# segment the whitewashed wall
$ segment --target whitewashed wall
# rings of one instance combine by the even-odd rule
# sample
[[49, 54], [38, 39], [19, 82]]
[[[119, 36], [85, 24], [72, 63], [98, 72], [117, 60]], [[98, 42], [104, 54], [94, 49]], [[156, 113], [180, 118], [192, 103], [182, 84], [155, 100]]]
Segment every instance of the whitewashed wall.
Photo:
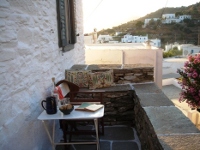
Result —
[[83, 64], [85, 55], [84, 48], [82, 4], [82, 0], [76, 0], [76, 13], [77, 31], [80, 35], [77, 39], [77, 43], [74, 50], [67, 52], [62, 55], [58, 46], [57, 21], [56, 4], [56, 0], [0, 0], [0, 84], [1, 88], [0, 93], [0, 150], [47, 150], [51, 148], [47, 135], [41, 122], [37, 118], [39, 114], [43, 111], [40, 104], [41, 100], [50, 95], [51, 85], [51, 79], [54, 75], [57, 81], [64, 78], [64, 70], [69, 68], [74, 64]]
[[106, 44], [102, 44], [102, 46], [98, 45], [98, 47], [96, 46], [87, 45], [86, 47], [85, 54], [85, 60], [86, 64], [150, 64], [154, 66], [154, 81], [161, 90], [162, 86], [162, 64], [163, 58], [162, 53], [163, 49], [137, 49], [129, 47], [123, 43], [124, 44], [118, 44], [118, 46], [114, 46], [114, 45], [109, 47], [108, 44], [106, 47]]

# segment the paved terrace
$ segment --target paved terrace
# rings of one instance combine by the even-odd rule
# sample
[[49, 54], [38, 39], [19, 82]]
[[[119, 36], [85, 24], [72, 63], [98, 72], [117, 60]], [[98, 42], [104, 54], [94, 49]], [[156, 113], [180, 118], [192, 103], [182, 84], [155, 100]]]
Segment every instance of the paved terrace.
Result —
[[[158, 88], [154, 83], [147, 83], [141, 84], [132, 85], [134, 88], [138, 97], [139, 97], [141, 105], [149, 119], [151, 124], [152, 124], [156, 135], [164, 150], [195, 150], [199, 149], [200, 145], [199, 138], [200, 140], [200, 132], [190, 120], [178, 109], [169, 98], [177, 98], [179, 90], [175, 87], [176, 91], [174, 93], [172, 92], [173, 88], [170, 90], [169, 86], [164, 87], [163, 91]], [[138, 122], [134, 122], [136, 126], [130, 127], [132, 126], [126, 126], [122, 125], [116, 126], [105, 126], [105, 135], [100, 137], [100, 145], [102, 150], [135, 150], [148, 149], [143, 146], [145, 145], [141, 146], [145, 140], [140, 138], [141, 132], [136, 130]], [[70, 150], [81, 150], [86, 149], [95, 150], [97, 146], [93, 145], [74, 145], [70, 147]], [[92, 138], [92, 139], [96, 138], [93, 136], [75, 136], [74, 139], [78, 140], [83, 139], [87, 140]], [[87, 126], [83, 128], [94, 128], [91, 126]], [[168, 96], [168, 97], [163, 93], [164, 90]], [[61, 150], [61, 147], [57, 148], [57, 150]]]
[[[135, 90], [138, 97], [140, 101], [140, 104], [146, 115], [149, 119], [150, 124], [153, 126], [153, 130], [155, 131], [155, 135], [148, 135], [147, 139], [143, 138], [141, 134], [146, 131], [138, 130], [138, 126], [142, 126], [139, 122], [135, 122], [135, 126], [126, 126], [122, 125], [114, 126], [105, 126], [105, 135], [100, 137], [100, 145], [102, 150], [119, 150], [123, 149], [128, 150], [134, 150], [149, 149], [145, 145], [145, 140], [156, 138], [162, 146], [155, 149], [176, 150], [195, 150], [199, 149], [200, 145], [199, 138], [200, 140], [200, 132], [190, 120], [185, 115], [183, 109], [177, 106], [178, 102], [177, 101], [181, 89], [173, 85], [169, 85], [163, 86], [162, 91], [153, 83], [144, 83], [142, 84], [130, 84]], [[86, 149], [95, 150], [97, 146], [93, 145], [74, 145], [70, 147], [70, 150], [81, 150]], [[163, 75], [163, 79], [175, 78], [180, 77], [175, 73], [171, 73]], [[78, 136], [73, 138], [77, 140], [88, 139], [94, 139], [94, 136]], [[84, 126], [84, 128], [94, 128], [91, 126]], [[61, 147], [57, 147], [57, 150], [64, 149]], [[141, 115], [139, 112], [137, 116], [141, 117]]]

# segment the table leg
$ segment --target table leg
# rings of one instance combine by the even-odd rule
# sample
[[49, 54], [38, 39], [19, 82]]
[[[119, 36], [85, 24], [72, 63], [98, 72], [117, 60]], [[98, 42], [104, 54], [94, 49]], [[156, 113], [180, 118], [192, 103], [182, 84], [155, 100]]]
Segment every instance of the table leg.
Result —
[[55, 123], [55, 119], [53, 122], [54, 122], [53, 125], [53, 140], [50, 134], [48, 129], [44, 120], [42, 120], [42, 122], [45, 128], [46, 132], [47, 133], [52, 146], [52, 149], [55, 150], [54, 139]]
[[94, 119], [94, 121], [96, 133], [97, 146], [97, 150], [100, 150], [99, 138], [98, 133], [98, 119]]

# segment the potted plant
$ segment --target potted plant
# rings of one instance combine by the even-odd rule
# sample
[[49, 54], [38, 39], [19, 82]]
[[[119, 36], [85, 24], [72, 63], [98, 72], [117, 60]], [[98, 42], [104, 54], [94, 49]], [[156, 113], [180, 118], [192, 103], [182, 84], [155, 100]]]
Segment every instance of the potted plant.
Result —
[[181, 91], [179, 100], [180, 102], [187, 101], [185, 102], [189, 104], [188, 105], [193, 109], [197, 109], [200, 113], [200, 54], [199, 54], [195, 56], [189, 56], [188, 61], [185, 62], [184, 67], [185, 68], [179, 69], [176, 71], [181, 75], [181, 79], [178, 83], [182, 86], [182, 91]]

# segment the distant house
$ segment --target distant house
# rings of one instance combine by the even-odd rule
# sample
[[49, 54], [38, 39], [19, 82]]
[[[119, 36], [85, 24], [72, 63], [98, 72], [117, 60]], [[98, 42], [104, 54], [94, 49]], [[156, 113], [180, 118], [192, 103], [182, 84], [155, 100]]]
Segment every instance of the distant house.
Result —
[[191, 19], [191, 15], [183, 15], [176, 17], [175, 14], [163, 14], [162, 17], [163, 20], [162, 21], [163, 24], [178, 23], [182, 22], [184, 19]]
[[191, 44], [183, 44], [178, 47], [183, 50], [183, 56], [185, 56], [195, 53], [200, 53], [200, 47], [199, 46], [195, 46]]
[[175, 14], [163, 14], [162, 17], [162, 19], [175, 19]]
[[97, 41], [99, 43], [108, 43], [108, 42], [113, 40], [112, 36], [108, 35], [99, 35]]
[[161, 48], [161, 40], [156, 38], [157, 39], [150, 39], [151, 43], [151, 45], [159, 48], [160, 46]]
[[156, 21], [160, 19], [162, 20], [162, 24], [165, 24], [178, 23], [182, 22], [184, 19], [192, 19], [191, 15], [181, 15], [176, 17], [175, 14], [164, 14], [163, 13], [162, 18], [149, 18], [144, 20], [144, 27], [146, 27], [149, 23], [151, 20]]
[[142, 43], [148, 40], [148, 35], [144, 36], [135, 36], [127, 34], [128, 35], [124, 35], [124, 36], [121, 40], [122, 43]]
[[185, 56], [196, 53], [200, 53], [200, 47], [199, 46], [195, 46], [192, 44], [181, 44], [181, 45], [177, 43], [173, 43], [175, 44], [169, 44], [165, 45], [165, 51], [167, 51], [174, 48], [175, 47], [179, 48], [177, 49], [179, 50], [183, 50], [183, 54], [181, 55]]
[[191, 19], [191, 15], [182, 15], [178, 17], [180, 18], [178, 19], [182, 20], [187, 19]]
[[159, 18], [148, 18], [144, 20], [144, 27], [146, 27], [147, 23], [148, 25], [151, 20], [156, 21], [161, 19]]

